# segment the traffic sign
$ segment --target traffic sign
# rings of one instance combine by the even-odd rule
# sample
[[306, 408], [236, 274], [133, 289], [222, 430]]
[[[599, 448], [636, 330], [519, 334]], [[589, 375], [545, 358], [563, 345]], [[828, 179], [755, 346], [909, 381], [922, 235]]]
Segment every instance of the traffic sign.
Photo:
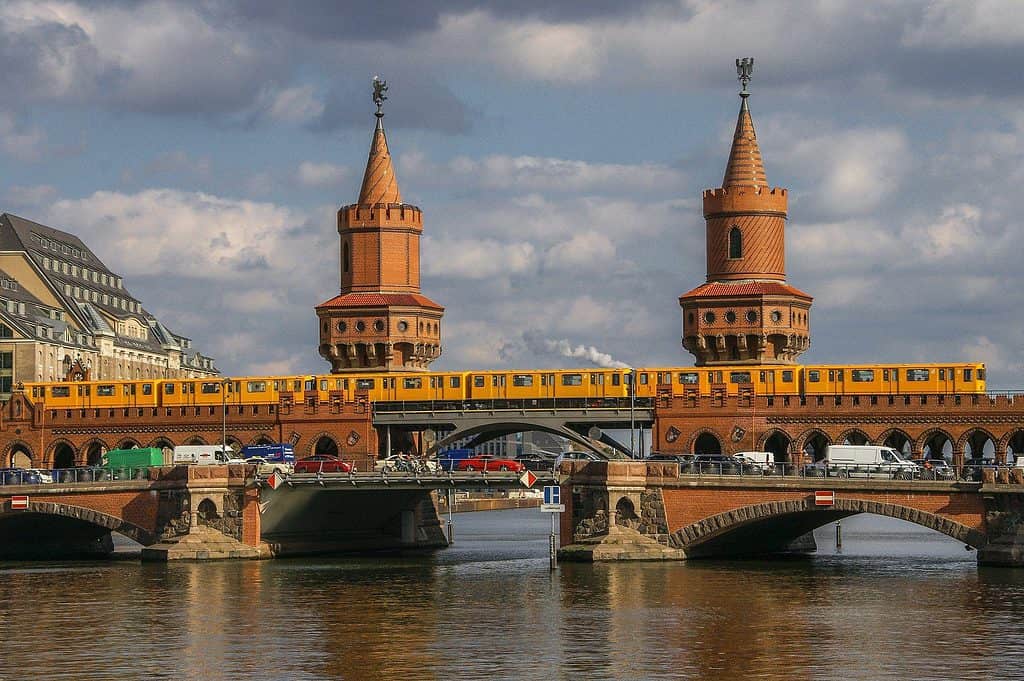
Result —
[[282, 485], [283, 479], [279, 475], [279, 474], [275, 472], [270, 475], [267, 479], [267, 483], [272, 489], [276, 490], [281, 483]]
[[519, 478], [520, 482], [527, 488], [531, 488], [533, 484], [537, 481], [537, 477], [531, 470], [526, 470]]
[[835, 495], [834, 491], [815, 491], [814, 496], [814, 502], [816, 506], [833, 506], [835, 502]]
[[543, 505], [549, 505], [560, 504], [560, 486], [554, 485], [550, 485], [543, 488]]
[[10, 497], [10, 506], [12, 510], [27, 510], [29, 503], [29, 497], [25, 495], [19, 495]]
[[565, 504], [542, 504], [540, 508], [541, 511], [544, 512], [561, 513], [565, 511]]

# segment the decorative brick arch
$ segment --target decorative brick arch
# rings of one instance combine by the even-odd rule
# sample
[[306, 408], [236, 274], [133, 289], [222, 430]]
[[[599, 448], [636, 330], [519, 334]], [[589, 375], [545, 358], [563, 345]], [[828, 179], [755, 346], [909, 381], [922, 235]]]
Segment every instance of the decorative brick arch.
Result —
[[769, 438], [777, 434], [783, 435], [789, 442], [788, 450], [792, 453], [792, 450], [795, 440], [786, 430], [779, 428], [773, 428], [766, 431], [759, 436], [757, 442], [757, 447], [758, 451], [763, 451]]
[[9, 501], [0, 506], [0, 523], [5, 518], [21, 516], [27, 512], [76, 519], [119, 533], [145, 546], [156, 543], [157, 539], [152, 533], [134, 524], [117, 517], [86, 508], [64, 503], [42, 502], [29, 500], [27, 509], [14, 511], [11, 510]]
[[824, 430], [820, 428], [811, 428], [804, 431], [799, 435], [793, 439], [793, 446], [796, 451], [802, 453], [809, 439], [813, 437], [814, 435], [819, 434], [826, 440], [826, 444], [834, 444], [833, 438]]
[[83, 458], [82, 460], [85, 465], [90, 465], [88, 461], [88, 454], [90, 449], [95, 445], [99, 445], [101, 451], [109, 451], [110, 448], [106, 441], [98, 437], [93, 437], [83, 443], [79, 450], [79, 452]]
[[912, 452], [916, 442], [903, 428], [893, 427], [882, 432], [878, 437], [875, 443], [879, 446], [888, 446], [884, 444], [888, 438], [895, 434], [899, 434], [903, 436], [909, 444]]
[[692, 433], [688, 441], [685, 452], [692, 455], [697, 441], [702, 435], [708, 434], [716, 438], [720, 444], [722, 454], [732, 454], [732, 448], [728, 442], [728, 438], [722, 437], [716, 430], [709, 428], [701, 428]]
[[871, 444], [871, 439], [863, 429], [854, 427], [853, 428], [849, 428], [843, 431], [835, 438], [834, 443], [841, 444], [850, 436], [855, 433], [861, 435], [866, 443]]
[[[971, 434], [980, 432], [984, 434], [992, 441], [997, 457], [1000, 450], [999, 445], [1001, 439], [996, 437], [987, 429], [979, 426], [968, 428], [958, 439], [954, 441], [954, 446], [956, 451], [964, 452], [967, 443]], [[972, 452], [972, 456], [977, 458], [979, 454]]]
[[56, 456], [58, 448], [65, 445], [72, 451], [72, 462], [73, 466], [77, 466], [81, 463], [80, 459], [81, 451], [76, 447], [74, 443], [66, 438], [57, 438], [48, 444], [47, 448], [43, 456], [43, 461], [49, 461], [51, 467], [56, 468]]
[[[1017, 427], [1011, 429], [1002, 436], [996, 443], [996, 451], [1006, 453], [1007, 449], [1010, 445], [1010, 442], [1017, 433], [1021, 433], [1024, 434], [1024, 427]], [[1014, 452], [1014, 456], [1019, 456], [1024, 455], [1024, 452]]]
[[319, 441], [325, 437], [335, 442], [340, 457], [343, 451], [342, 441], [336, 434], [326, 431], [321, 431], [310, 438], [306, 447], [305, 457], [312, 456], [316, 453], [316, 446]]
[[981, 548], [987, 544], [987, 537], [983, 532], [933, 513], [899, 505], [859, 499], [837, 498], [832, 507], [815, 507], [813, 498], [768, 502], [739, 508], [707, 517], [682, 528], [669, 536], [669, 544], [675, 548], [691, 549], [746, 525], [797, 514], [818, 513], [822, 515], [821, 526], [834, 521], [836, 512], [852, 515], [860, 513], [869, 513], [899, 519], [932, 529], [974, 548]]
[[20, 448], [26, 452], [30, 460], [34, 464], [36, 460], [32, 447], [28, 443], [20, 439], [12, 440], [5, 448], [3, 452], [3, 464], [1, 467], [9, 467], [11, 464], [11, 457], [15, 448]]
[[274, 444], [275, 442], [274, 438], [269, 434], [264, 433], [260, 433], [251, 438], [249, 442], [250, 445], [269, 444]]
[[916, 447], [916, 451], [923, 453], [925, 447], [930, 439], [936, 434], [940, 433], [948, 439], [954, 449], [954, 454], [963, 450], [957, 449], [957, 439], [950, 435], [949, 431], [943, 428], [936, 427], [928, 429], [921, 434], [914, 443]]

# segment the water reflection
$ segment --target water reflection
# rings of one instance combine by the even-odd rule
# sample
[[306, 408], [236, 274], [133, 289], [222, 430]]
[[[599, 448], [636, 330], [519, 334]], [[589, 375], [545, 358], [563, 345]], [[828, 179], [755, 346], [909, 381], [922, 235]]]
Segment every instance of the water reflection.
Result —
[[114, 563], [0, 565], [0, 651], [6, 670], [32, 670], [35, 679], [177, 678], [186, 679], [439, 679], [443, 678], [746, 679], [1011, 678], [1024, 665], [1024, 638], [1016, 634], [1024, 609], [1024, 570], [977, 569], [974, 554], [937, 533], [879, 518], [844, 519], [844, 548], [836, 553], [832, 526], [818, 531], [819, 557], [775, 562], [708, 562], [562, 566], [553, 574], [546, 569], [548, 519], [533, 510], [457, 516], [459, 544], [432, 556], [165, 565]]

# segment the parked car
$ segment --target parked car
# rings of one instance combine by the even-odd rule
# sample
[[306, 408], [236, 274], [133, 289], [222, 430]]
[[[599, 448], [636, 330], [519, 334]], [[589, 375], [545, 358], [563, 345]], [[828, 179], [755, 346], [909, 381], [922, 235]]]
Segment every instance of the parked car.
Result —
[[516, 472], [524, 470], [524, 465], [515, 459], [501, 458], [488, 455], [479, 455], [472, 457], [458, 460], [455, 470], [460, 471], [514, 471]]
[[294, 465], [283, 461], [277, 461], [269, 460], [261, 456], [251, 456], [243, 460], [246, 465], [256, 465], [258, 475], [269, 475], [274, 473], [287, 474], [293, 473]]
[[689, 464], [695, 456], [691, 454], [675, 454], [655, 452], [651, 452], [645, 459], [649, 461], [654, 461], [673, 462], [682, 465], [680, 466]]
[[7, 469], [0, 469], [0, 484], [7, 485], [40, 484], [41, 480], [39, 475], [34, 471], [29, 469], [13, 468]]
[[548, 455], [535, 455], [522, 456], [517, 459], [523, 465], [526, 470], [537, 471], [549, 471], [553, 470], [555, 463], [557, 457]]
[[51, 471], [38, 469], [26, 469], [26, 472], [37, 475], [39, 478], [39, 482], [43, 484], [49, 484], [54, 482], [54, 478]]
[[589, 452], [573, 450], [569, 450], [561, 453], [555, 459], [553, 467], [556, 471], [563, 461], [602, 461], [607, 460], [593, 452]]
[[353, 470], [352, 465], [336, 456], [333, 455], [321, 454], [312, 456], [300, 460], [295, 463], [293, 473], [335, 473], [339, 472], [346, 473]]
[[439, 471], [439, 465], [437, 461], [433, 459], [409, 456], [407, 455], [396, 454], [385, 458], [377, 460], [374, 464], [375, 470], [397, 471], [418, 473], [427, 472], [433, 473]]
[[945, 459], [913, 459], [912, 462], [918, 465], [921, 469], [920, 478], [924, 480], [951, 480], [956, 478], [955, 471]]
[[736, 475], [741, 473], [746, 474], [755, 474], [759, 472], [753, 464], [745, 463], [733, 456], [717, 454], [697, 454], [687, 466], [687, 472], [706, 474]]
[[975, 458], [965, 460], [961, 469], [961, 478], [974, 481], [982, 481], [983, 469], [990, 469], [994, 470], [998, 467], [993, 459]]

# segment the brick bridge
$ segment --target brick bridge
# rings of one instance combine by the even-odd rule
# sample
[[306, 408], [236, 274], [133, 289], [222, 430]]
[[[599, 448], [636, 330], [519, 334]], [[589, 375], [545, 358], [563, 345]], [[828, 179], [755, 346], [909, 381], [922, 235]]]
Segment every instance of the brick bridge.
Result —
[[[561, 522], [562, 558], [574, 560], [667, 559], [738, 556], [760, 556], [813, 549], [804, 537], [813, 529], [854, 514], [869, 513], [900, 519], [935, 530], [977, 550], [979, 563], [1024, 567], [1024, 486], [1009, 481], [963, 482], [868, 480], [679, 475], [677, 464], [632, 462], [565, 463], [562, 500], [568, 503]], [[836, 502], [831, 506], [815, 506], [814, 491], [833, 490]]]

